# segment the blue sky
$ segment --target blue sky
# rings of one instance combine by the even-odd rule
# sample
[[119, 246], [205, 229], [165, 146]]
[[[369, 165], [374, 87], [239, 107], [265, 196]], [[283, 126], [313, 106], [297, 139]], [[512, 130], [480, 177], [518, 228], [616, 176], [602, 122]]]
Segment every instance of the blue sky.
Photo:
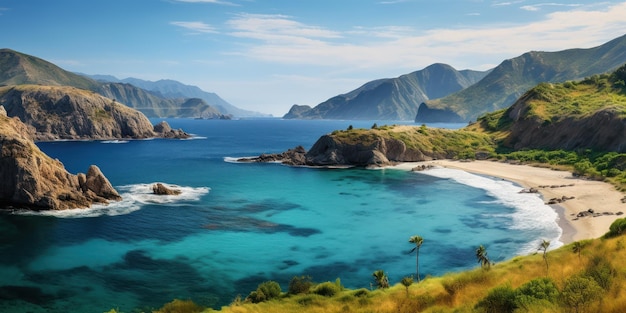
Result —
[[67, 70], [91, 74], [109, 74], [119, 78], [134, 77], [148, 80], [173, 79], [216, 93], [236, 107], [283, 116], [294, 103], [314, 106], [337, 94], [348, 92], [371, 80], [399, 76], [425, 67], [436, 62], [447, 63], [458, 69], [486, 70], [497, 65], [502, 61], [532, 50], [548, 51], [593, 47], [626, 34], [626, 1], [551, 0], [545, 1], [519, 0], [315, 0], [0, 0], [0, 47], [12, 49], [48, 60]]

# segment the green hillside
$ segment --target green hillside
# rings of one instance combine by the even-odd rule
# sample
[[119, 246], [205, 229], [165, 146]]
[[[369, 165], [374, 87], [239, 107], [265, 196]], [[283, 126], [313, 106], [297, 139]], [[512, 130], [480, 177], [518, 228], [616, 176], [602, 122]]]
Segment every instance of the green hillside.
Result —
[[440, 99], [427, 101], [421, 105], [415, 120], [419, 122], [472, 121], [482, 114], [510, 106], [529, 89], [543, 82], [564, 82], [570, 80], [579, 80], [590, 76], [609, 72], [614, 70], [626, 62], [626, 36], [622, 36], [598, 47], [587, 49], [572, 49], [555, 52], [543, 52], [535, 51], [526, 53], [518, 57], [504, 61], [479, 82], [463, 90]]
[[33, 84], [56, 86], [71, 86], [83, 89], [92, 90], [96, 90], [99, 84], [94, 80], [66, 71], [51, 63], [41, 59], [25, 54], [8, 49], [0, 49], [0, 85], [10, 85]]

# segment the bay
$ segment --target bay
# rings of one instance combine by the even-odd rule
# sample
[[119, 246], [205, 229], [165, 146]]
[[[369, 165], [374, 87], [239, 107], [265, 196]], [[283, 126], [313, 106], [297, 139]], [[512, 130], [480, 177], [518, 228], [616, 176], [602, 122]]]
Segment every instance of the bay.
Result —
[[[420, 255], [420, 274], [437, 275], [478, 266], [473, 252], [479, 244], [485, 245], [492, 260], [497, 262], [513, 256], [532, 252], [540, 239], [557, 240], [560, 234], [555, 213], [535, 195], [521, 195], [513, 183], [446, 169], [415, 173], [393, 169], [318, 169], [289, 167], [276, 164], [243, 164], [228, 162], [232, 158], [279, 152], [301, 145], [308, 149], [322, 134], [352, 126], [360, 128], [399, 122], [371, 121], [300, 121], [275, 119], [213, 120], [167, 119], [171, 125], [195, 134], [193, 140], [82, 141], [38, 143], [43, 151], [62, 161], [70, 173], [85, 172], [90, 164], [97, 164], [124, 198], [122, 202], [92, 209], [35, 214], [0, 214], [0, 312], [104, 312], [116, 307], [125, 312], [157, 308], [175, 298], [191, 299], [202, 305], [216, 308], [229, 303], [238, 295], [245, 296], [263, 281], [275, 280], [285, 289], [293, 276], [309, 275], [317, 282], [340, 280], [348, 288], [371, 288], [373, 270], [384, 269], [393, 284], [405, 276], [415, 275], [415, 254], [410, 255], [409, 237], [417, 234], [425, 238]], [[181, 197], [157, 197], [149, 194], [154, 182], [172, 184], [184, 192]], [[452, 128], [462, 125], [429, 125]]]

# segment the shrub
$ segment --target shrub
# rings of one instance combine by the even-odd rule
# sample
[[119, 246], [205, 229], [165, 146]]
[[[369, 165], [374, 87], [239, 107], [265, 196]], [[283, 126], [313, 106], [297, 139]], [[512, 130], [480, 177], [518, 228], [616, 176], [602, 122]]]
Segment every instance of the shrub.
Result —
[[616, 274], [616, 272], [608, 261], [604, 257], [600, 256], [595, 256], [591, 261], [586, 271], [586, 275], [596, 281], [599, 286], [606, 290], [610, 289], [613, 279]]
[[579, 312], [589, 305], [589, 304], [597, 299], [599, 299], [602, 293], [602, 289], [595, 280], [584, 276], [573, 276], [566, 281], [561, 294], [561, 298], [564, 304], [572, 308], [577, 312]]
[[516, 299], [516, 292], [509, 286], [503, 286], [492, 289], [486, 297], [479, 301], [476, 307], [482, 309], [488, 313], [500, 313], [513, 312], [517, 308]]
[[288, 289], [288, 294], [294, 295], [297, 294], [308, 293], [313, 284], [310, 276], [297, 276], [293, 277], [289, 284]]
[[281, 292], [281, 287], [277, 282], [273, 281], [262, 282], [258, 287], [257, 290], [250, 293], [246, 300], [255, 303], [263, 302], [265, 301], [274, 299], [279, 297]]
[[156, 311], [153, 312], [157, 313], [193, 313], [202, 312], [203, 308], [199, 306], [190, 300], [181, 300], [175, 299], [175, 300], [164, 305], [163, 307]]
[[610, 225], [609, 232], [604, 235], [605, 238], [609, 238], [614, 237], [621, 235], [624, 230], [626, 230], [626, 218], [622, 218], [616, 220]]
[[331, 297], [341, 291], [341, 288], [335, 283], [329, 282], [325, 282], [320, 284], [319, 284], [313, 288], [312, 292], [316, 294], [328, 297]]
[[559, 292], [555, 283], [549, 278], [539, 278], [530, 281], [527, 283], [519, 287], [516, 291], [516, 302], [517, 306], [529, 310], [534, 305], [544, 301], [554, 303], [558, 300]]
[[364, 288], [360, 288], [362, 289], [355, 290], [353, 294], [356, 297], [365, 297], [369, 295], [369, 290], [368, 290]]

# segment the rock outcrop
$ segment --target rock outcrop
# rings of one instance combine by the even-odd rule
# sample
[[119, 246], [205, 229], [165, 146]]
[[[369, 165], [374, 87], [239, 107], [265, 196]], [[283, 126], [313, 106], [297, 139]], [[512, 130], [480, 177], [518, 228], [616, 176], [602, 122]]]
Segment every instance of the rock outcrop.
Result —
[[171, 139], [173, 138], [180, 139], [184, 139], [191, 138], [191, 135], [187, 133], [181, 129], [172, 129], [170, 125], [165, 121], [162, 121], [154, 126], [154, 131], [158, 136], [158, 137]]
[[400, 162], [415, 162], [450, 157], [442, 152], [425, 151], [409, 148], [402, 140], [380, 136], [370, 139], [354, 143], [346, 142], [333, 135], [322, 135], [308, 152], [301, 146], [294, 148], [282, 153], [274, 154], [263, 154], [255, 158], [247, 158], [239, 159], [240, 162], [276, 162], [288, 165], [325, 167], [344, 166], [357, 166], [361, 167], [376, 166], [384, 166]]
[[161, 183], [157, 183], [152, 187], [154, 195], [177, 195], [181, 194], [181, 191], [177, 189], [169, 188], [164, 185]]
[[44, 141], [63, 139], [93, 139], [98, 140], [121, 139], [138, 139], [158, 137], [173, 138], [189, 138], [188, 134], [180, 130], [164, 132], [155, 132], [154, 127], [145, 115], [138, 111], [113, 100], [104, 97], [93, 92], [72, 87], [28, 85], [0, 87], [0, 105], [4, 106], [9, 117], [16, 117], [29, 126], [29, 132], [35, 140]]
[[0, 208], [23, 208], [37, 210], [58, 210], [78, 208], [85, 208], [95, 203], [106, 203], [110, 200], [121, 200], [120, 196], [99, 169], [95, 166], [91, 166], [87, 174], [73, 175], [66, 171], [62, 163], [49, 157], [40, 150], [28, 135], [28, 127], [17, 118], [9, 118], [0, 114]]

